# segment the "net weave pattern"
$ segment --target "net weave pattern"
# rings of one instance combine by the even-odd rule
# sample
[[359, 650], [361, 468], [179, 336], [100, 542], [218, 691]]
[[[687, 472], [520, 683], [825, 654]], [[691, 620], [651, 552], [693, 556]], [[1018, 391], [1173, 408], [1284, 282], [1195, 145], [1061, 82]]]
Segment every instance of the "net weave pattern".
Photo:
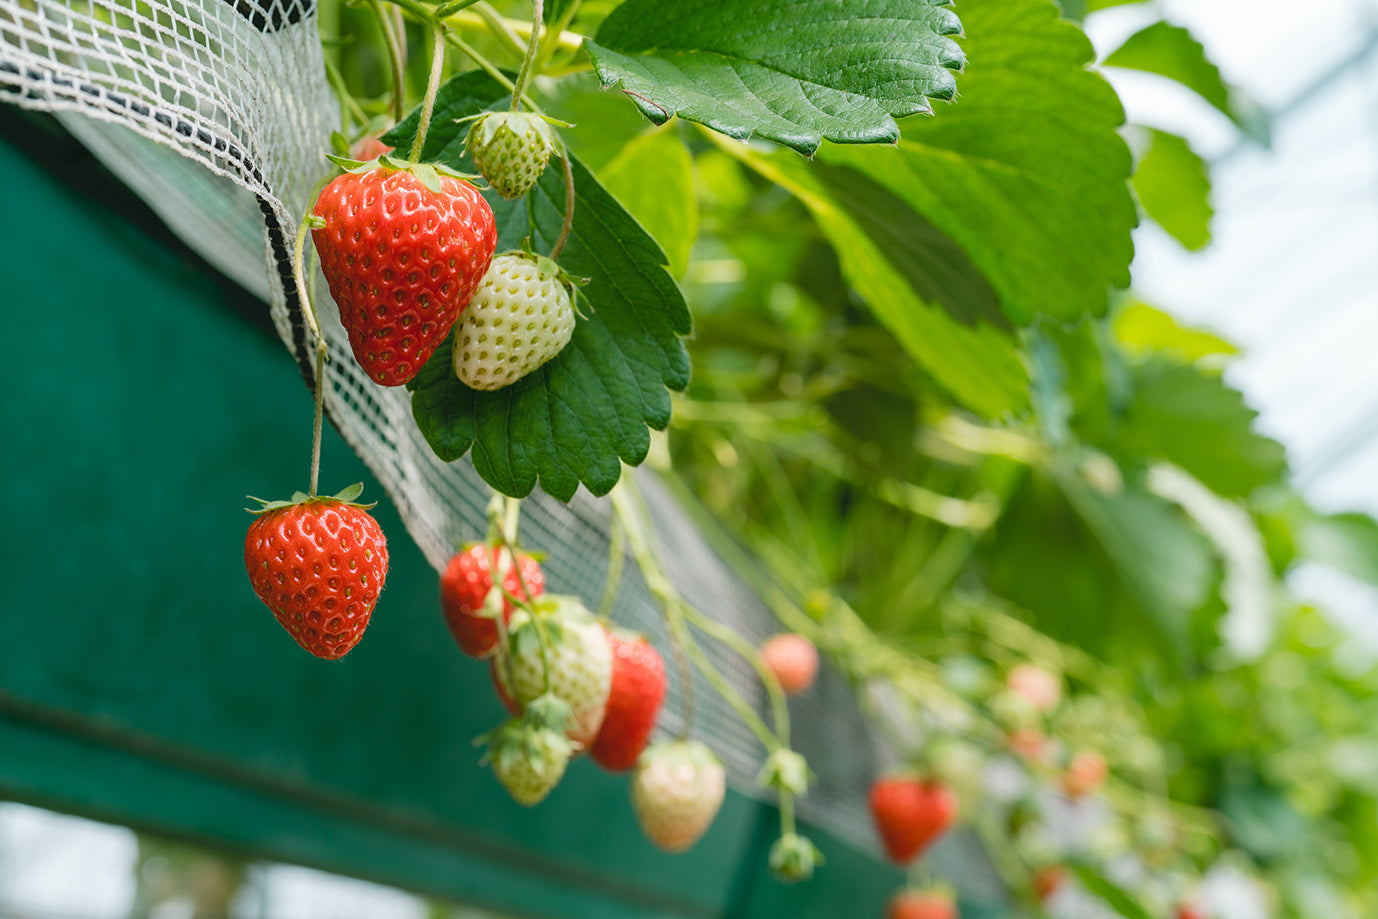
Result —
[[[269, 304], [276, 329], [310, 384], [315, 371], [291, 274], [290, 246], [317, 182], [326, 174], [329, 133], [337, 127], [339, 108], [325, 78], [313, 0], [0, 0], [0, 100], [54, 113], [110, 170], [134, 189], [191, 248]], [[377, 387], [357, 367], [324, 284], [317, 283], [321, 326], [334, 359], [327, 364], [326, 410], [334, 425], [382, 483], [429, 562], [441, 568], [456, 545], [483, 532], [489, 492], [466, 461], [446, 465], [435, 457], [413, 423], [406, 390]], [[845, 681], [826, 669], [816, 689], [791, 703], [795, 742], [818, 774], [808, 797], [800, 801], [799, 815], [866, 849], [876, 850], [865, 799], [869, 782], [888, 756], [867, 731]], [[725, 566], [653, 476], [639, 476], [671, 579], [690, 602], [755, 642], [779, 629], [771, 613]], [[581, 491], [568, 506], [538, 493], [523, 503], [523, 540], [546, 554], [550, 589], [596, 600], [605, 588], [611, 507]], [[764, 752], [757, 740], [700, 678], [697, 683], [694, 733], [720, 752], [735, 788], [752, 795]], [[630, 564], [614, 616], [667, 650], [670, 643], [650, 595]], [[966, 840], [939, 846], [933, 868], [962, 885], [987, 886], [988, 864]], [[709, 640], [704, 648], [738, 691], [765, 715], [767, 700], [751, 666]], [[673, 676], [661, 729], [678, 732], [683, 688]]]

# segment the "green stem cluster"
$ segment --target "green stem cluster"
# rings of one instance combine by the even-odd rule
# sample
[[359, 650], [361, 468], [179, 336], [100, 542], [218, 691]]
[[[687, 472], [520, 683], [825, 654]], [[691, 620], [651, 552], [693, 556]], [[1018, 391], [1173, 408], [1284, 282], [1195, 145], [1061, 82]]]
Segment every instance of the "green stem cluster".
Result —
[[[685, 601], [671, 583], [654, 548], [649, 516], [633, 477], [626, 474], [611, 494], [613, 507], [647, 587], [662, 609], [672, 638], [679, 649], [760, 741], [768, 757], [790, 749], [790, 727], [788, 709], [783, 690], [774, 674], [760, 660], [756, 648], [730, 627], [702, 613]], [[771, 707], [774, 730], [763, 721], [752, 706], [738, 693], [702, 650], [690, 629], [690, 625], [733, 650], [751, 664], [766, 688]], [[793, 792], [778, 788], [781, 839], [793, 838], [796, 833]]]

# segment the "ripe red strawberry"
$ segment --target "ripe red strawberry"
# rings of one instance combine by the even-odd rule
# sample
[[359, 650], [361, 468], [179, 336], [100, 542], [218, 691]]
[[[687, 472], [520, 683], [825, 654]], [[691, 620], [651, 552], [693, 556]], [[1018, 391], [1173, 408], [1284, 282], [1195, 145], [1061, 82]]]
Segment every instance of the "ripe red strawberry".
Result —
[[956, 795], [943, 782], [904, 776], [891, 776], [877, 779], [870, 789], [870, 804], [876, 827], [888, 854], [899, 865], [909, 864], [950, 827], [959, 812]]
[[911, 888], [898, 892], [887, 904], [886, 919], [958, 919], [958, 911], [952, 895], [942, 889], [928, 890], [919, 890]]
[[1193, 902], [1185, 902], [1178, 906], [1175, 915], [1176, 919], [1207, 919], [1207, 914], [1203, 907]]
[[564, 727], [569, 738], [582, 748], [587, 748], [597, 735], [605, 714], [612, 674], [612, 649], [606, 631], [582, 605], [577, 598], [545, 595], [535, 601], [534, 607], [544, 626], [553, 646], [545, 656], [541, 652], [541, 645], [535, 625], [525, 610], [514, 611], [510, 620], [513, 650], [500, 648], [492, 666], [500, 697], [511, 710], [513, 699], [526, 703], [546, 693], [546, 660], [549, 664], [549, 693], [569, 706], [570, 714]]
[[1082, 750], [1075, 754], [1062, 776], [1062, 784], [1064, 792], [1073, 799], [1082, 797], [1101, 787], [1109, 773], [1105, 757], [1096, 750]]
[[245, 566], [255, 592], [303, 649], [320, 658], [336, 660], [349, 652], [362, 637], [384, 584], [388, 567], [386, 540], [376, 521], [362, 506], [351, 503], [363, 488], [357, 485], [334, 497], [309, 498], [299, 493], [289, 502], [265, 502], [248, 531], [245, 543]]
[[1045, 903], [1059, 891], [1065, 883], [1067, 878], [1067, 868], [1055, 864], [1042, 867], [1035, 871], [1032, 880], [1035, 893], [1041, 903]]
[[665, 667], [661, 656], [644, 637], [614, 631], [609, 634], [612, 651], [612, 679], [604, 719], [598, 735], [588, 753], [594, 761], [610, 772], [621, 772], [632, 768], [648, 742], [667, 688]]
[[441, 607], [448, 628], [461, 649], [471, 657], [486, 658], [496, 651], [499, 637], [495, 618], [498, 608], [502, 610], [505, 621], [511, 617], [514, 606], [501, 590], [496, 590], [492, 574], [492, 560], [498, 558], [498, 568], [504, 572], [503, 587], [513, 596], [525, 599], [539, 597], [544, 591], [544, 574], [535, 559], [524, 553], [517, 553], [517, 565], [512, 565], [506, 549], [499, 553], [485, 544], [469, 544], [452, 557], [440, 577]]
[[641, 756], [631, 780], [631, 795], [634, 813], [645, 835], [657, 847], [668, 852], [682, 852], [693, 846], [703, 835], [717, 814], [725, 795], [725, 772], [716, 755], [703, 743], [691, 739], [654, 743]]
[[1061, 703], [1062, 687], [1060, 678], [1035, 664], [1022, 663], [1014, 667], [1008, 675], [1008, 687], [1010, 692], [1024, 700], [1037, 711], [1045, 713], [1052, 711]]
[[357, 361], [371, 379], [384, 386], [403, 385], [414, 377], [449, 333], [490, 265], [497, 242], [492, 210], [472, 185], [423, 165], [404, 170], [379, 166], [359, 172], [348, 172], [329, 183], [316, 202], [314, 214], [321, 224], [312, 233], [320, 262]]
[[786, 633], [771, 637], [760, 646], [759, 652], [762, 662], [774, 673], [786, 695], [796, 695], [808, 689], [815, 680], [819, 663], [818, 654], [814, 644], [802, 635]]

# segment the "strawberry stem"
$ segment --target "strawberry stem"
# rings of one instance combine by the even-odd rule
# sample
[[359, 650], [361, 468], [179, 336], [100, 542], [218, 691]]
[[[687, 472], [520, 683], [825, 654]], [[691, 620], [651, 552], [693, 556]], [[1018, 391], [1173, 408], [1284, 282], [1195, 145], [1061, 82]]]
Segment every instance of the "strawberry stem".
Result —
[[608, 566], [604, 589], [596, 615], [602, 620], [611, 617], [619, 592], [625, 565], [626, 549], [626, 531], [620, 519], [614, 515], [611, 525]]
[[572, 228], [575, 206], [575, 191], [571, 160], [568, 151], [562, 144], [560, 154], [562, 160], [565, 183], [566, 202], [561, 231], [552, 249], [549, 257], [552, 261], [557, 260], [568, 240]]
[[427, 135], [444, 67], [445, 43], [445, 35], [446, 29], [443, 22], [433, 22], [433, 43], [432, 60], [426, 93], [421, 106], [416, 134], [410, 152], [409, 159], [413, 162], [419, 162]]
[[404, 64], [406, 55], [404, 30], [400, 36], [391, 17], [383, 7], [381, 0], [370, 0], [370, 6], [378, 20], [387, 47], [392, 71], [393, 85], [392, 107], [394, 120], [400, 122], [404, 116], [404, 103], [405, 87]]
[[519, 111], [523, 93], [533, 71], [533, 65], [536, 59], [539, 48], [540, 38], [543, 22], [543, 0], [533, 0], [532, 32], [527, 45], [526, 54], [514, 88], [510, 111]]
[[624, 524], [632, 554], [642, 572], [644, 582], [663, 610], [671, 636], [689, 656], [694, 665], [714, 689], [736, 712], [743, 722], [756, 736], [769, 754], [782, 747], [777, 737], [706, 656], [698, 645], [688, 627], [686, 613], [692, 609], [671, 584], [652, 547], [649, 524], [643, 501], [632, 477], [624, 475], [620, 483], [611, 493], [614, 509]]
[[315, 400], [315, 413], [313, 427], [313, 441], [308, 494], [314, 498], [317, 494], [323, 421], [324, 384], [324, 365], [327, 353], [327, 347], [321, 331], [306, 280], [306, 259], [305, 246], [307, 234], [312, 225], [314, 214], [314, 204], [331, 177], [327, 175], [313, 188], [307, 213], [300, 222], [294, 242], [293, 263], [295, 285], [303, 316], [315, 340], [316, 361], [313, 384]]

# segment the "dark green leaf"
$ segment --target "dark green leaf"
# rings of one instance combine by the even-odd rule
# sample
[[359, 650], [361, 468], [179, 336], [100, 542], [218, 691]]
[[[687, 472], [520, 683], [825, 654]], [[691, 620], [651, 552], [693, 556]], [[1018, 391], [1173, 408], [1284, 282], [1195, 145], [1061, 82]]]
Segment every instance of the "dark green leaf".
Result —
[[1153, 618], [1160, 632], [1171, 640], [1178, 650], [1184, 650], [1193, 611], [1206, 600], [1216, 575], [1212, 551], [1206, 539], [1166, 502], [1148, 493], [1126, 490], [1116, 494], [1099, 494], [1077, 478], [1065, 474], [1059, 480], [1068, 501], [1099, 540], [1100, 545], [1113, 564], [1121, 582], [1138, 606]]
[[[577, 205], [572, 232], [559, 264], [572, 275], [592, 279], [578, 294], [582, 318], [569, 345], [557, 358], [511, 386], [492, 392], [473, 391], [458, 381], [451, 370], [451, 346], [447, 340], [412, 383], [414, 416], [424, 436], [440, 458], [452, 462], [471, 450], [474, 467], [489, 485], [510, 496], [525, 496], [537, 485], [556, 498], [569, 500], [581, 482], [594, 494], [604, 494], [620, 479], [621, 463], [638, 464], [649, 449], [648, 425], [662, 430], [671, 418], [668, 388], [682, 390], [690, 379], [688, 358], [680, 336], [690, 333], [690, 312], [665, 268], [666, 258], [654, 241], [577, 160], [573, 164]], [[560, 230], [565, 204], [563, 171], [557, 165], [547, 170], [527, 199], [509, 203], [490, 195], [499, 231], [499, 250], [516, 247], [529, 235], [536, 249], [548, 252]], [[485, 75], [470, 73], [444, 86], [436, 106], [446, 117], [433, 123], [424, 154], [459, 170], [470, 166], [459, 153], [467, 126], [453, 121], [502, 102], [502, 88]], [[415, 114], [387, 136], [388, 143], [407, 145], [415, 125]]]
[[823, 162], [850, 166], [880, 183], [953, 240], [994, 287], [1006, 316], [1022, 326], [1041, 314], [1064, 320], [1106, 311], [1109, 288], [1128, 285], [1137, 210], [1126, 181], [1132, 170], [1131, 154], [1117, 131], [1125, 116], [1116, 94], [1101, 77], [1085, 69], [1093, 54], [1090, 42], [1074, 24], [1058, 18], [1056, 8], [1043, 0], [965, 0], [961, 9], [970, 39], [965, 43], [973, 63], [961, 81], [961, 95], [940, 118], [907, 120], [897, 147], [824, 147], [819, 155]]
[[618, 86], [657, 125], [677, 114], [739, 140], [759, 135], [810, 155], [824, 138], [843, 143], [893, 142], [900, 136], [894, 117], [931, 111], [928, 98], [949, 99], [956, 92], [952, 71], [963, 66], [963, 53], [948, 36], [961, 33], [961, 25], [944, 0], [872, 0], [861, 17], [834, 0], [737, 0], [727, 7], [718, 0], [684, 0], [668, 8], [658, 0], [629, 0], [614, 11], [585, 46], [605, 87]]
[[1073, 863], [1072, 867], [1082, 885], [1124, 919], [1151, 919], [1149, 913], [1142, 907], [1122, 888], [1108, 879], [1104, 875], [1085, 863]]
[[1214, 213], [1210, 200], [1211, 184], [1207, 165], [1191, 148], [1186, 139], [1152, 129], [1150, 146], [1140, 161], [1133, 178], [1133, 183], [1142, 205], [1149, 216], [1188, 250], [1199, 250], [1207, 245], [1211, 238], [1210, 223]]
[[1169, 503], [1136, 489], [1108, 494], [1092, 489], [1076, 470], [1068, 469], [1051, 476], [1035, 471], [1010, 500], [1000, 523], [980, 550], [992, 590], [1031, 612], [1034, 626], [1049, 635], [1110, 658], [1180, 662], [1195, 608], [1207, 598], [1217, 576], [1210, 544]]
[[[792, 192], [808, 208], [837, 253], [846, 278], [912, 356], [944, 387], [966, 406], [991, 418], [1026, 408], [1027, 375], [1012, 335], [988, 322], [973, 322], [983, 309], [980, 276], [965, 268], [959, 251], [920, 215], [895, 198], [879, 197], [873, 181], [835, 167], [817, 171], [791, 155], [760, 156], [736, 150], [758, 172]], [[926, 300], [920, 291], [944, 293], [972, 326], [955, 321], [944, 308]], [[937, 265], [945, 255], [956, 260], [941, 270]]]
[[1286, 472], [1286, 458], [1283, 446], [1253, 430], [1257, 413], [1245, 405], [1242, 395], [1218, 377], [1208, 375], [1188, 365], [1156, 359], [1135, 369], [1134, 400], [1122, 419], [1114, 447], [1126, 456], [1164, 459], [1183, 468], [1209, 488], [1225, 497], [1245, 497], [1261, 486], [1279, 481]]

